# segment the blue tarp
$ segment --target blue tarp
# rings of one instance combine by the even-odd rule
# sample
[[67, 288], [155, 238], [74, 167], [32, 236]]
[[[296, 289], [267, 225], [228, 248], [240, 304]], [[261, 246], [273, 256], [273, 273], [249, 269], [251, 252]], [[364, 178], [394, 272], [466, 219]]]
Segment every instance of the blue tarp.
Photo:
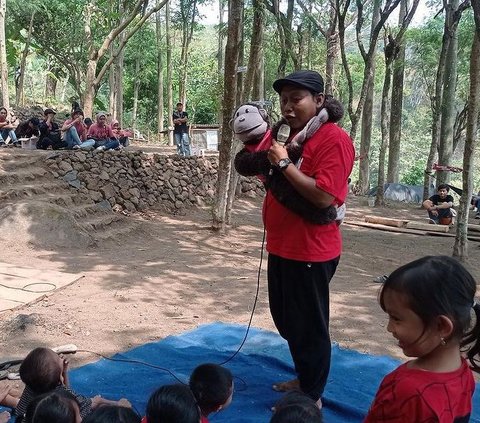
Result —
[[[224, 422], [235, 423], [258, 422], [268, 423], [271, 417], [270, 407], [282, 396], [271, 389], [273, 383], [293, 377], [292, 361], [285, 341], [276, 333], [252, 328], [245, 344], [237, 356], [225, 365], [232, 371], [235, 377], [235, 390], [232, 406], [210, 418], [211, 423]], [[167, 369], [182, 381], [187, 382], [189, 375], [197, 365], [205, 362], [220, 363], [229, 358], [237, 349], [245, 334], [246, 326], [218, 323], [201, 326], [197, 329], [177, 336], [170, 336], [161, 341], [147, 344], [114, 356], [114, 359], [137, 360]], [[366, 413], [383, 376], [398, 366], [398, 361], [386, 356], [375, 356], [340, 348], [334, 344], [332, 351], [332, 366], [324, 399], [324, 419], [326, 423], [361, 422]], [[177, 382], [168, 372], [139, 364], [102, 360], [71, 371], [71, 385], [77, 392], [92, 396], [98, 394], [111, 399], [128, 398], [140, 413], [144, 412], [149, 395], [159, 386]], [[474, 400], [474, 410], [471, 421], [480, 423], [480, 396], [478, 386]]]
[[[384, 185], [384, 198], [388, 200], [411, 203], [419, 203], [419, 204], [423, 202], [423, 186], [418, 186], [395, 183], [388, 183]], [[377, 186], [368, 191], [367, 196], [375, 196], [377, 191]], [[435, 189], [432, 184], [429, 191], [429, 197], [435, 193]]]

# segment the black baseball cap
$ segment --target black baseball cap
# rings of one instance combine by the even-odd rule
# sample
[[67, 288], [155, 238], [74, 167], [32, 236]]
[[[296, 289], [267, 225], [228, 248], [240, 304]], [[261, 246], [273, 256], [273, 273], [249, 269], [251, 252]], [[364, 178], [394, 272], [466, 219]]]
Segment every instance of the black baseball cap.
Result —
[[56, 114], [56, 113], [53, 109], [49, 108], [47, 108], [46, 110], [45, 108], [44, 115], [47, 116], [49, 114]]
[[288, 75], [283, 78], [277, 80], [273, 83], [273, 87], [276, 92], [280, 94], [285, 85], [295, 85], [308, 90], [314, 94], [323, 93], [324, 91], [324, 82], [322, 76], [318, 72], [310, 70], [300, 70], [292, 73]]

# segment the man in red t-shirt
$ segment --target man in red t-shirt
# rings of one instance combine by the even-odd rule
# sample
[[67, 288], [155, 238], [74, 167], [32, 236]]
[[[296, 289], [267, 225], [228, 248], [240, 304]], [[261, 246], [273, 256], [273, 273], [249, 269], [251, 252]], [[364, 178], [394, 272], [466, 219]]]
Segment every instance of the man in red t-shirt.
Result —
[[[270, 309], [276, 326], [280, 333], [288, 342], [297, 375], [296, 379], [274, 385], [273, 389], [280, 391], [300, 389], [316, 401], [319, 407], [330, 368], [331, 346], [329, 332], [329, 283], [335, 272], [341, 254], [342, 244], [339, 226], [334, 221], [326, 224], [313, 224], [279, 203], [271, 193], [267, 192], [263, 208], [263, 216], [267, 234], [268, 268], [268, 282]], [[348, 189], [347, 181], [353, 166], [355, 153], [352, 141], [344, 130], [324, 117], [324, 79], [316, 72], [302, 69], [274, 82], [273, 87], [279, 94], [282, 116], [291, 128], [291, 136], [287, 142], [297, 142], [303, 145], [302, 157], [295, 163], [291, 162], [285, 148], [273, 139], [268, 154], [269, 160], [301, 195], [321, 209], [344, 204]]]

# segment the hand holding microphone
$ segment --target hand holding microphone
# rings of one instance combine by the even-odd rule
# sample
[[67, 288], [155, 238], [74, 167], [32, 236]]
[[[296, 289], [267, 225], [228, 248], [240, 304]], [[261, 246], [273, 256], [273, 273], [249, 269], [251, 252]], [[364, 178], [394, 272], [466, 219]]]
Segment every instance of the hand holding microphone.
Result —
[[[288, 158], [288, 154], [284, 146], [290, 135], [290, 128], [287, 124], [282, 124], [279, 128], [275, 142], [273, 142], [268, 152], [268, 159], [272, 165], [272, 169], [270, 170], [269, 175], [273, 175], [273, 167], [279, 167], [280, 170], [284, 170], [291, 162]], [[287, 163], [285, 167], [281, 167], [282, 163]]]

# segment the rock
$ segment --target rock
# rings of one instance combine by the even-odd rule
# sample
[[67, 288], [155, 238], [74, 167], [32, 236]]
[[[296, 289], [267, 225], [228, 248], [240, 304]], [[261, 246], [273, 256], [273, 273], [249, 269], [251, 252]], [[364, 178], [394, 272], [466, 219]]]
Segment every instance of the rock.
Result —
[[69, 185], [77, 189], [80, 189], [81, 187], [81, 183], [78, 179], [74, 179], [76, 180], [68, 181]]
[[115, 196], [115, 187], [110, 183], [104, 186], [105, 187], [100, 188], [100, 191], [105, 199], [109, 199]]
[[75, 170], [71, 170], [73, 171], [68, 172], [63, 176], [63, 180], [64, 180], [67, 182], [69, 182], [77, 179], [78, 172]]

